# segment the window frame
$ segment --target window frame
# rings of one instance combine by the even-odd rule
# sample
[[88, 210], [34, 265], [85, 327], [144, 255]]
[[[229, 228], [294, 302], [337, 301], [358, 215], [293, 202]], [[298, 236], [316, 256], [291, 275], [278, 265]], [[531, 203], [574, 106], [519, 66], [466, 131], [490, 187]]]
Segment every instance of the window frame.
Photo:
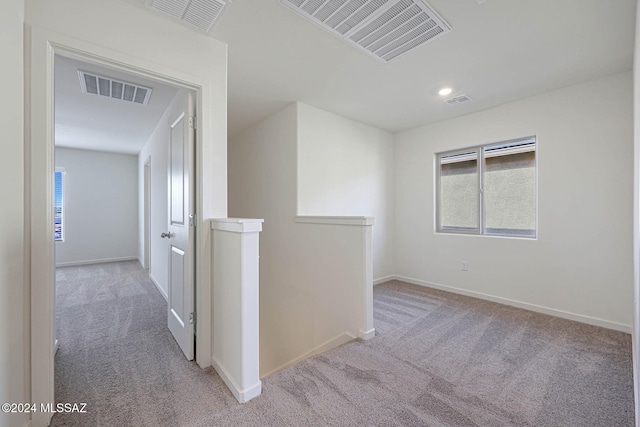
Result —
[[[65, 168], [56, 167], [54, 171], [54, 211], [53, 219], [54, 221], [54, 242], [64, 242], [65, 240], [65, 200], [65, 188], [66, 172]], [[56, 238], [55, 233], [56, 202], [55, 187], [55, 175], [60, 173], [60, 179], [61, 197], [60, 206], [61, 210], [60, 215], [60, 222], [61, 228], [60, 239]]]
[[[435, 189], [435, 225], [435, 232], [445, 234], [521, 239], [532, 240], [537, 240], [539, 231], [538, 228], [538, 154], [539, 150], [538, 137], [536, 134], [527, 136], [477, 145], [459, 149], [444, 151], [436, 153], [434, 157]], [[533, 236], [492, 233], [487, 233], [485, 221], [486, 217], [484, 197], [485, 171], [485, 149], [497, 146], [529, 141], [533, 140], [533, 150], [526, 150], [534, 152], [534, 160], [535, 176], [534, 180], [535, 192], [535, 226]], [[476, 152], [477, 170], [477, 211], [478, 225], [475, 230], [461, 229], [452, 228], [448, 229], [442, 227], [441, 216], [442, 195], [441, 190], [442, 158], [469, 153]]]

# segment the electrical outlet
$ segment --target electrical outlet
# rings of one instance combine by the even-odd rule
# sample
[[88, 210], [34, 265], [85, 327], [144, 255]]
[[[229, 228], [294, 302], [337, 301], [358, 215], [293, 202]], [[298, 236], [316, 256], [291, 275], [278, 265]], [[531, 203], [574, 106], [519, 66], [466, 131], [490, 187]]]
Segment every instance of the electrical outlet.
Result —
[[461, 270], [464, 271], [468, 271], [468, 265], [467, 261], [462, 261], [461, 264]]

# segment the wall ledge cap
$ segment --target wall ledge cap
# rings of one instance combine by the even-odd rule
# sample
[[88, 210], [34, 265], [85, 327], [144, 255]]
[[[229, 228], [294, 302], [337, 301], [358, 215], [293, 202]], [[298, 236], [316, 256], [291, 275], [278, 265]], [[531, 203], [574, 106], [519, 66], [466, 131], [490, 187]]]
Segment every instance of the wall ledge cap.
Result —
[[342, 225], [359, 226], [372, 226], [374, 223], [374, 217], [360, 216], [301, 216], [299, 215], [294, 218], [295, 223], [320, 224]]
[[237, 218], [219, 218], [215, 219], [211, 219], [211, 229], [216, 230], [240, 233], [258, 232], [262, 231], [262, 224], [265, 219]]

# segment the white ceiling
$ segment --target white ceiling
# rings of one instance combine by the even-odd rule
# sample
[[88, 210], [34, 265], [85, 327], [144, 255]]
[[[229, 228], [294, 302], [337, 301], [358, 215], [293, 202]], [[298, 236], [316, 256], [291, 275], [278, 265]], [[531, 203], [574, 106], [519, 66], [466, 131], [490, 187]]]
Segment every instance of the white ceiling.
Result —
[[[489, 0], [479, 6], [474, 0], [427, 0], [452, 28], [451, 32], [387, 64], [377, 62], [282, 5], [279, 0], [236, 0], [228, 5], [221, 19], [211, 31], [211, 36], [229, 44], [229, 134], [234, 133], [268, 116], [292, 101], [299, 101], [395, 132], [479, 110], [554, 89], [631, 69], [635, 28], [635, 0]], [[445, 104], [436, 92], [443, 86], [455, 88], [451, 96], [467, 93], [475, 102], [455, 107]]]
[[[473, 0], [427, 0], [452, 28], [451, 32], [387, 64], [378, 62], [293, 12], [276, 0], [232, 0], [210, 32], [211, 36], [229, 44], [228, 103], [229, 135], [235, 134], [296, 100], [394, 132], [469, 113], [554, 89], [631, 69], [636, 0], [489, 0], [479, 5]], [[450, 97], [467, 93], [474, 101], [454, 108], [445, 104], [437, 92], [443, 86], [451, 86], [454, 90]], [[159, 14], [145, 6], [145, 0], [122, 0]]]
[[[85, 63], [56, 55], [55, 64], [55, 142], [56, 146], [135, 154], [139, 152], [146, 142], [178, 89], [158, 82], [99, 66]], [[78, 69], [107, 77], [152, 88], [153, 91], [147, 105], [131, 103], [98, 95], [81, 93]]]

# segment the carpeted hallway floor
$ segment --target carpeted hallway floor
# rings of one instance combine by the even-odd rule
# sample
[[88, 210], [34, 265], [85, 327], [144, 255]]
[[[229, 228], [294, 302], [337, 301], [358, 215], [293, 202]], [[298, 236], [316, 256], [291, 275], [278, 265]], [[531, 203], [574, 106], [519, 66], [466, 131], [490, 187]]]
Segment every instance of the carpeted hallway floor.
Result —
[[631, 344], [629, 335], [466, 297], [397, 282], [389, 282], [374, 288], [375, 338], [369, 341], [349, 343], [264, 379], [262, 396], [242, 405], [237, 403], [215, 372], [202, 370], [185, 360], [166, 327], [166, 303], [136, 261], [57, 269], [57, 335], [61, 344], [56, 360], [56, 402], [87, 402], [87, 414], [55, 414], [52, 426], [482, 426], [630, 426], [634, 425]]

